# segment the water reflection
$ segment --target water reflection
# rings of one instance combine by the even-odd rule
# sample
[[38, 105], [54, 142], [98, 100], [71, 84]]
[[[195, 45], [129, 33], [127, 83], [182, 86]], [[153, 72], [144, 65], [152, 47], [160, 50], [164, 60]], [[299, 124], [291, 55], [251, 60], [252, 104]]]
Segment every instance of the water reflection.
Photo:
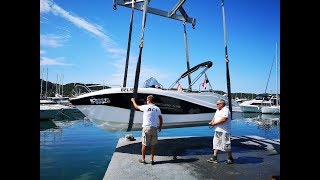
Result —
[[[141, 137], [141, 131], [123, 132], [112, 132], [106, 131], [87, 119], [72, 121], [40, 121], [40, 179], [52, 180], [61, 179], [102, 179], [111, 160], [119, 139], [129, 133], [136, 137]], [[245, 113], [243, 116], [232, 121], [232, 130], [233, 136], [258, 136], [264, 138], [280, 141], [279, 125], [269, 124], [268, 126], [267, 120], [272, 118], [279, 119], [279, 116], [266, 116], [261, 114], [251, 113]], [[164, 129], [159, 133], [160, 137], [196, 136], [198, 138], [207, 138], [208, 142], [212, 141], [213, 129], [208, 128], [208, 124], [204, 126], [179, 128]], [[205, 146], [209, 148], [199, 149], [185, 149], [185, 155], [192, 154], [206, 154], [210, 153], [210, 146]], [[238, 160], [241, 163], [258, 163], [260, 159], [249, 156], [244, 156]], [[181, 162], [193, 161], [192, 157], [191, 159], [184, 160]], [[139, 147], [137, 144], [136, 153], [139, 153]], [[159, 151], [163, 153], [166, 151]]]
[[89, 127], [94, 125], [89, 120], [83, 119], [81, 120], [72, 120], [70, 121], [66, 120], [62, 121], [50, 120], [41, 120], [40, 123], [40, 148], [46, 149], [50, 146], [47, 145], [51, 145], [62, 142], [63, 140], [63, 136], [65, 136], [65, 130], [70, 131], [70, 128], [80, 128], [85, 127], [83, 128]]
[[[48, 146], [48, 144], [55, 144], [55, 142], [61, 140], [63, 129], [56, 125], [54, 121], [50, 120], [45, 120], [47, 121], [40, 121], [40, 148], [43, 147], [41, 148]], [[44, 149], [46, 149], [45, 147]]]
[[92, 126], [92, 124], [88, 119], [80, 119], [74, 120], [76, 119], [68, 120], [61, 120], [51, 119], [48, 119], [44, 120], [40, 120], [40, 131], [57, 131], [57, 129], [60, 129], [72, 126], [72, 125], [82, 121], [86, 122], [90, 122], [91, 123], [84, 123], [81, 125], [86, 126]]
[[49, 129], [53, 129], [57, 128], [56, 124], [52, 121], [54, 120], [40, 120], [40, 131], [43, 131]]
[[85, 119], [86, 117], [80, 110], [76, 109], [66, 109], [62, 110], [58, 111], [58, 112], [53, 118], [53, 120], [58, 121], [69, 121]]
[[254, 113], [243, 113], [242, 116], [242, 118], [247, 119], [280, 119], [280, 115], [278, 114], [270, 114]]
[[280, 115], [278, 114], [271, 114], [253, 113], [243, 113], [243, 117], [242, 118], [246, 121], [254, 122], [257, 126], [258, 129], [269, 130], [273, 128], [279, 128], [280, 130]]

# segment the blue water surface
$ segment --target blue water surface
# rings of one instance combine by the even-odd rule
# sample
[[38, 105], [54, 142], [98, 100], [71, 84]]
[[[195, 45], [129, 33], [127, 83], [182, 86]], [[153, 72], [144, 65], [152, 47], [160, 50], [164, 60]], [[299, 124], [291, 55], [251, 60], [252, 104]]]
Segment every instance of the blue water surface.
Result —
[[[44, 121], [40, 121], [40, 180], [68, 180], [72, 179], [81, 180], [99, 180], [103, 178], [111, 159], [119, 138], [125, 137], [126, 134], [131, 134], [135, 137], [141, 137], [141, 131], [123, 132], [110, 132], [100, 128], [88, 120], [77, 120], [75, 121], [60, 121], [54, 122]], [[280, 139], [280, 116], [276, 116], [271, 118], [264, 118], [256, 114], [248, 114], [240, 119], [236, 119], [232, 120], [232, 136], [254, 135], [270, 139]], [[186, 136], [212, 136], [214, 129], [207, 126], [201, 126], [197, 127], [164, 129], [159, 133], [159, 137]]]

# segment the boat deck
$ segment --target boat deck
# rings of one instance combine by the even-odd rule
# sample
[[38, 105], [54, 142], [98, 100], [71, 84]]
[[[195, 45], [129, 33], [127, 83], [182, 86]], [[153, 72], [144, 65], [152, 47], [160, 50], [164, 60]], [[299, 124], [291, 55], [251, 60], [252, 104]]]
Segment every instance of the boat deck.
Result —
[[157, 145], [155, 160], [155, 165], [150, 165], [150, 149], [147, 149], [146, 158], [147, 165], [137, 162], [141, 156], [141, 138], [138, 138], [134, 141], [129, 141], [125, 138], [120, 138], [110, 163], [103, 179], [161, 179], [165, 180], [170, 179], [187, 179], [185, 180], [197, 179], [280, 179], [280, 140], [271, 140], [255, 136], [232, 136], [232, 146], [233, 156], [235, 160], [235, 164], [227, 164], [223, 163], [227, 160], [227, 153], [220, 151], [218, 157], [220, 163], [216, 164], [206, 162], [212, 155], [212, 136], [207, 136], [203, 137], [159, 137], [159, 142]]

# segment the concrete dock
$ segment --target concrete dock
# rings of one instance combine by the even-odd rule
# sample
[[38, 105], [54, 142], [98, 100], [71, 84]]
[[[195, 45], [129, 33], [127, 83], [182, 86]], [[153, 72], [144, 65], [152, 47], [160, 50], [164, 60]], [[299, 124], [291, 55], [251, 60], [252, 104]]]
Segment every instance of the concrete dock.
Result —
[[227, 160], [227, 153], [220, 151], [218, 157], [220, 163], [216, 164], [207, 162], [207, 159], [213, 156], [212, 145], [212, 136], [192, 137], [183, 137], [159, 137], [155, 159], [155, 165], [150, 165], [150, 149], [148, 148], [146, 155], [146, 160], [147, 164], [143, 164], [138, 162], [141, 157], [141, 138], [135, 137], [136, 141], [129, 141], [125, 138], [120, 138], [110, 163], [103, 179], [106, 180], [121, 179], [156, 179], [160, 180], [177, 179], [185, 180], [212, 179], [229, 179], [246, 180], [255, 179], [263, 180], [280, 179], [280, 140], [272, 140], [263, 138], [256, 136], [231, 136], [233, 156], [235, 160], [235, 164], [227, 164], [223, 163]]

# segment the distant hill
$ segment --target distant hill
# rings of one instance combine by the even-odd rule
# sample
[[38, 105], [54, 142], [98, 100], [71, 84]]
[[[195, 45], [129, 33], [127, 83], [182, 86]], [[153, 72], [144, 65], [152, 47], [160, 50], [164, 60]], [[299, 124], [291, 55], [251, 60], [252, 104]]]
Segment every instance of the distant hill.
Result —
[[[69, 83], [62, 86], [64, 87], [60, 86], [60, 94], [62, 94], [62, 88], [63, 90], [63, 96], [72, 97], [72, 96], [75, 92], [74, 91], [74, 84], [76, 83]], [[47, 83], [47, 96], [50, 97], [55, 96], [56, 92], [57, 86], [57, 84], [49, 81]], [[251, 93], [244, 93], [239, 92], [235, 93], [230, 93], [232, 94], [232, 98], [242, 98], [251, 99], [255, 98], [257, 94]], [[42, 82], [42, 94], [44, 95], [46, 91], [46, 81], [41, 79], [40, 80], [40, 94], [41, 92], [41, 80]], [[222, 95], [226, 94], [226, 92], [219, 90], [214, 90], [214, 92]], [[99, 84], [85, 84], [86, 86], [97, 85]], [[94, 90], [98, 90], [99, 88], [94, 88]], [[103, 88], [101, 87], [100, 87], [101, 90]], [[108, 88], [107, 85], [106, 87]], [[58, 86], [59, 87], [59, 84]]]
[[[62, 94], [62, 89], [63, 91], [63, 96], [72, 97], [72, 96], [75, 92], [74, 91], [75, 87], [74, 83], [70, 83], [63, 85], [61, 85], [40, 79], [40, 95], [41, 93], [41, 81], [42, 83], [42, 93], [44, 97], [46, 91], [47, 93], [47, 97], [51, 97], [55, 96], [56, 92], [57, 94], [58, 92], [61, 96]], [[94, 88], [90, 88], [93, 90], [98, 90], [103, 88], [101, 87], [98, 87]], [[97, 85], [99, 84], [84, 84], [87, 86]], [[60, 93], [59, 93], [59, 89], [60, 89]], [[107, 87], [108, 89], [108, 86], [104, 86]]]

